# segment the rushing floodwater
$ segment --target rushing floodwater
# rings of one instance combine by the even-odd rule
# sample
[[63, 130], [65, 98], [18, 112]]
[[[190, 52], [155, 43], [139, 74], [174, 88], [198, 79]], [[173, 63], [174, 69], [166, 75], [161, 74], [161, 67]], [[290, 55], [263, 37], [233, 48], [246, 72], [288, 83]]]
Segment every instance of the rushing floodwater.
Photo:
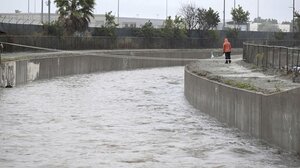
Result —
[[183, 96], [183, 67], [168, 68], [101, 73], [57, 78], [52, 80], [40, 81], [10, 89], [0, 89], [0, 136], [1, 140], [0, 153], [0, 167], [119, 167], [155, 167], [159, 168], [204, 167], [300, 167], [299, 161], [295, 156], [280, 153], [277, 149], [272, 148], [246, 136], [233, 129], [225, 127], [220, 123], [190, 106]]

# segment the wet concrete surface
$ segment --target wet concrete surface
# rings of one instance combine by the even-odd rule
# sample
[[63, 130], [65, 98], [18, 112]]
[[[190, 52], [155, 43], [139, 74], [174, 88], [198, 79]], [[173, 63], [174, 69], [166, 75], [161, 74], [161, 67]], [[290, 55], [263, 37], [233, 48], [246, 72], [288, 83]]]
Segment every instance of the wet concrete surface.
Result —
[[216, 80], [223, 83], [226, 83], [226, 81], [235, 81], [238, 83], [246, 83], [254, 87], [256, 91], [267, 94], [285, 91], [296, 88], [300, 87], [300, 83], [293, 83], [291, 76], [278, 73], [271, 74], [256, 67], [254, 65], [245, 63], [242, 59], [242, 55], [232, 55], [232, 64], [225, 64], [224, 57], [217, 57], [210, 59], [205, 59], [193, 62], [188, 67], [190, 71], [201, 76], [206, 76], [212, 80]]

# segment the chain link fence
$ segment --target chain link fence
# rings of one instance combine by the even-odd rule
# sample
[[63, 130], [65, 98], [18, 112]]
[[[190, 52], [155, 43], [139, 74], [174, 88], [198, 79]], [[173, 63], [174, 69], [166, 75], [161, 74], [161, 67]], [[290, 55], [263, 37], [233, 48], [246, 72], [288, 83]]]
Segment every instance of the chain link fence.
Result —
[[24, 24], [37, 25], [41, 25], [41, 20], [38, 20], [34, 17], [29, 15], [29, 16], [24, 15], [20, 16], [4, 16], [0, 15], [0, 23], [4, 23], [17, 24]]
[[29, 16], [25, 17], [27, 16], [20, 17], [22, 16], [1, 16], [0, 14], [0, 31], [2, 31], [9, 34], [32, 34], [32, 32], [41, 32], [43, 31], [41, 21]]
[[[111, 49], [194, 49], [217, 48], [223, 48], [223, 38], [213, 39], [215, 38], [183, 38], [179, 39], [175, 38], [153, 37], [152, 38], [138, 37], [116, 37], [94, 36], [86, 36], [82, 37], [66, 36], [61, 37], [53, 36], [18, 36], [4, 35], [0, 37], [0, 42], [4, 42], [25, 45], [52, 49], [67, 50], [88, 50]], [[32, 51], [33, 50], [30, 48], [6, 45], [4, 47], [4, 52]], [[248, 41], [249, 38], [245, 39], [230, 39], [233, 49], [238, 48], [243, 48], [243, 42]], [[265, 41], [265, 39], [256, 39], [257, 42]]]
[[[183, 38], [183, 39], [155, 37], [151, 38], [139, 37], [107, 37], [101, 36], [79, 37], [72, 37], [40, 36], [4, 36], [0, 36], [0, 42], [4, 42], [25, 45], [38, 47], [55, 49], [64, 50], [76, 50], [109, 49], [190, 49], [213, 48], [222, 48], [223, 39], [196, 38]], [[23, 47], [4, 45], [4, 52], [29, 51], [32, 49]], [[242, 48], [242, 40], [234, 42], [235, 48]], [[239, 47], [237, 43], [240, 43]]]

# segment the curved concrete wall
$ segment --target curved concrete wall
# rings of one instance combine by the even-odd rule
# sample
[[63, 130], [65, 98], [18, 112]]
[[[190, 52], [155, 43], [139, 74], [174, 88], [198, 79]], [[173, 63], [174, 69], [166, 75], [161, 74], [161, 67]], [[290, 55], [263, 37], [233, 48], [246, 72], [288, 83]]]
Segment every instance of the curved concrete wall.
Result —
[[[300, 152], [300, 88], [282, 93], [271, 95], [264, 95], [235, 88], [202, 78], [191, 73], [185, 68], [185, 95], [188, 101], [194, 106], [202, 111], [207, 113], [230, 126], [236, 127], [245, 132], [274, 144], [290, 151]], [[39, 56], [25, 60], [6, 62], [0, 65], [0, 86], [15, 85], [24, 84], [31, 81], [42, 79], [48, 79], [59, 76], [88, 73], [100, 71], [123, 70], [142, 68], [173, 66], [181, 66], [185, 65], [196, 58], [201, 59], [210, 57], [210, 50], [126, 50], [122, 51], [103, 51], [99, 53], [88, 52], [84, 54], [76, 53], [63, 54], [59, 56], [53, 54], [41, 59]]]
[[186, 99], [196, 108], [216, 118], [220, 121], [227, 124], [232, 127], [235, 127], [257, 138], [259, 138], [288, 151], [300, 153], [300, 88], [281, 93], [270, 95], [266, 95], [232, 87], [198, 76], [190, 72], [185, 67], [184, 90]]
[[40, 59], [26, 60], [22, 61], [10, 62], [5, 63], [2, 69], [3, 73], [2, 74], [1, 85], [4, 87], [8, 85], [16, 86], [14, 85], [24, 84], [31, 81], [43, 79], [49, 79], [55, 77], [68, 75], [89, 73], [101, 71], [121, 70], [125, 70], [139, 68], [147, 68], [154, 67], [183, 65], [189, 62], [177, 60], [173, 61], [161, 60], [149, 60], [145, 61], [138, 59], [100, 57], [96, 56], [75, 56], [73, 57], [61, 57]]
[[[48, 79], [59, 76], [89, 73], [101, 71], [124, 70], [142, 68], [177, 66], [183, 66], [196, 59], [210, 58], [212, 49], [174, 49], [176, 50], [169, 49], [165, 50], [118, 50], [86, 51], [62, 52], [50, 54], [35, 54], [20, 57], [15, 59], [20, 59], [25, 58], [25, 60], [5, 62], [0, 65], [0, 87], [5, 87], [9, 85], [16, 86], [14, 85], [24, 84], [31, 81], [42, 79]], [[236, 49], [236, 54], [239, 54], [243, 51], [240, 49]], [[215, 49], [214, 51], [219, 51]]]

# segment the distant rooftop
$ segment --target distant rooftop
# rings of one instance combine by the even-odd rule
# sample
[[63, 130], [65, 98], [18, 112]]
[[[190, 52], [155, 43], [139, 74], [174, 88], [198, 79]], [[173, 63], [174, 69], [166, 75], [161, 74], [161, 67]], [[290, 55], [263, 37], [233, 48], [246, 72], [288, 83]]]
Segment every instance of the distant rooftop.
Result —
[[[41, 25], [44, 22], [48, 22], [49, 16], [48, 18], [48, 13], [44, 13], [42, 18], [41, 13], [0, 13], [0, 22], [4, 23], [25, 24]], [[144, 18], [119, 17], [119, 23], [121, 28], [128, 27], [140, 27], [150, 20], [155, 28], [161, 28], [164, 22], [164, 19]], [[100, 27], [105, 24], [105, 15], [101, 14], [96, 14], [95, 13], [94, 18], [91, 19], [90, 27]], [[59, 15], [51, 13], [50, 16], [50, 22], [54, 21], [58, 19]], [[116, 18], [116, 23], [118, 20], [118, 18]]]

